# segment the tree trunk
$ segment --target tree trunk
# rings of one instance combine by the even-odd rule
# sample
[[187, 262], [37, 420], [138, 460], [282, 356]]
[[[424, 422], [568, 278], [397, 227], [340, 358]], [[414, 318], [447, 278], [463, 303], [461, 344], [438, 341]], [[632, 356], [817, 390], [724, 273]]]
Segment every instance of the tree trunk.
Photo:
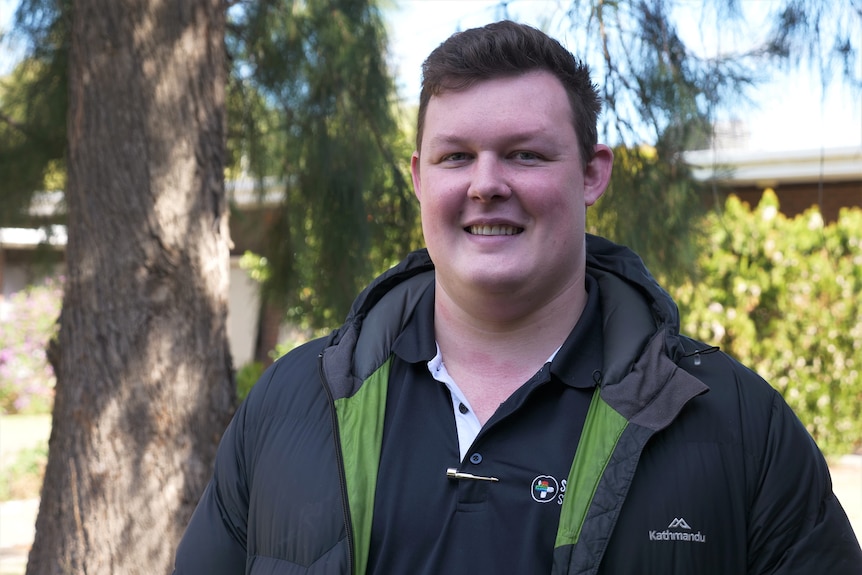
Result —
[[59, 337], [52, 354], [57, 380], [49, 459], [27, 574], [147, 574], [170, 573], [174, 550], [209, 475], [218, 439], [233, 409], [235, 395], [226, 327], [230, 243], [223, 181], [225, 124], [224, 4], [222, 0], [77, 0], [73, 1], [69, 78], [67, 215], [68, 219], [67, 273]]

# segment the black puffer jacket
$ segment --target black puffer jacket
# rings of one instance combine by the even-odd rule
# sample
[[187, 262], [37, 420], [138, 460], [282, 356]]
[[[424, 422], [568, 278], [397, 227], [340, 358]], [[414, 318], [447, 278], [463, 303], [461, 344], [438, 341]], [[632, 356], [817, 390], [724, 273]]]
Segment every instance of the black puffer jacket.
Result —
[[[598, 282], [604, 322], [604, 376], [589, 413], [569, 478], [554, 554], [554, 574], [642, 574], [646, 573], [753, 574], [862, 574], [862, 552], [845, 515], [832, 492], [827, 466], [807, 432], [776, 392], [758, 376], [719, 351], [679, 335], [677, 307], [632, 252], [599, 238], [588, 236], [588, 271]], [[281, 358], [269, 369], [240, 408], [222, 440], [213, 475], [177, 551], [175, 574], [363, 574], [367, 559], [391, 345], [403, 328], [415, 303], [433, 281], [433, 266], [425, 252], [420, 250], [377, 280], [359, 296], [344, 326], [329, 337], [309, 343]]]

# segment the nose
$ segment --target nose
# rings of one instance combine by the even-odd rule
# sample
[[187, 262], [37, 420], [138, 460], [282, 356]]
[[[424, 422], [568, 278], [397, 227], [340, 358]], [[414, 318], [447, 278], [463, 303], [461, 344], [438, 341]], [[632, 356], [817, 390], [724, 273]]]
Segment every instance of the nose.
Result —
[[468, 194], [471, 199], [484, 202], [506, 199], [511, 196], [512, 191], [506, 180], [505, 169], [499, 159], [490, 154], [480, 154], [474, 162]]

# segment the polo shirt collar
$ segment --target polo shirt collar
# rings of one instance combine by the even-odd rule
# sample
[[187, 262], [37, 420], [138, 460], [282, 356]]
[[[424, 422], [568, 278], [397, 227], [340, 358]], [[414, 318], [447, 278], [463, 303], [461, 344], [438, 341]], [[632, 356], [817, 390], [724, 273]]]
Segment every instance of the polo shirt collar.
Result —
[[551, 373], [566, 385], [578, 388], [590, 388], [595, 386], [600, 379], [603, 366], [603, 334], [600, 299], [597, 281], [587, 274], [586, 281], [587, 302], [580, 318], [551, 362]]
[[[603, 368], [603, 344], [599, 290], [596, 280], [587, 274], [586, 281], [587, 301], [582, 315], [552, 360], [550, 368], [552, 374], [566, 385], [578, 388], [589, 388], [595, 386]], [[396, 339], [392, 348], [394, 353], [402, 360], [409, 363], [426, 363], [435, 357], [437, 348], [434, 332], [434, 300], [435, 290], [433, 284], [420, 298], [403, 330]]]

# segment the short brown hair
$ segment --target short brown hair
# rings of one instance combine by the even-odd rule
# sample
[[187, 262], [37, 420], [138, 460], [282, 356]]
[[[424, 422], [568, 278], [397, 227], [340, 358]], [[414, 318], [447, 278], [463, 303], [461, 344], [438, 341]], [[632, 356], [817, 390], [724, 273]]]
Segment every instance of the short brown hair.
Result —
[[601, 101], [596, 87], [591, 80], [588, 66], [576, 58], [556, 40], [533, 27], [505, 20], [453, 34], [430, 54], [422, 65], [422, 84], [417, 124], [416, 150], [420, 150], [427, 107], [432, 96], [468, 88], [479, 81], [508, 76], [516, 76], [536, 70], [548, 71], [559, 79], [567, 93], [573, 116], [573, 125], [579, 141], [582, 164], [586, 165], [592, 158], [597, 140], [597, 121], [601, 108]]

